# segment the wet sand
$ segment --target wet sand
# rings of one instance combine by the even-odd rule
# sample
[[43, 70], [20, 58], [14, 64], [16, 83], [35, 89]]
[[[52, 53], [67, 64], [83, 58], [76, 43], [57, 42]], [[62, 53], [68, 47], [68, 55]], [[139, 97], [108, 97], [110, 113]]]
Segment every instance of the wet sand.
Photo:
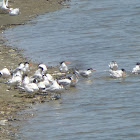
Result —
[[[13, 122], [17, 122], [27, 117], [31, 117], [29, 114], [29, 116], [22, 114], [19, 115], [18, 112], [31, 107], [32, 104], [38, 103], [42, 103], [48, 101], [52, 99], [50, 95], [43, 94], [39, 95], [36, 93], [26, 93], [19, 89], [11, 88], [9, 85], [5, 84], [6, 80], [7, 79], [4, 79], [0, 78], [0, 139], [9, 139], [14, 138], [14, 136], [18, 129], [18, 126], [15, 126], [11, 125]], [[9, 16], [9, 14], [0, 10], [0, 33], [1, 33], [6, 29], [16, 25], [25, 24], [30, 20], [41, 14], [54, 11], [62, 8], [64, 7], [60, 4], [60, 0], [9, 0], [9, 7], [18, 8], [20, 9], [20, 14], [17, 16]], [[1, 35], [0, 36], [0, 69], [6, 67], [9, 69], [13, 69], [17, 67], [20, 62], [24, 62], [27, 61], [31, 63], [32, 63], [31, 69], [31, 73], [33, 73], [37, 68], [38, 64], [37, 64], [26, 59], [23, 55], [23, 50], [19, 50], [13, 47], [6, 46], [4, 45], [4, 41]], [[56, 68], [49, 67], [48, 70], [49, 73], [53, 73], [53, 72], [58, 70], [57, 66]]]

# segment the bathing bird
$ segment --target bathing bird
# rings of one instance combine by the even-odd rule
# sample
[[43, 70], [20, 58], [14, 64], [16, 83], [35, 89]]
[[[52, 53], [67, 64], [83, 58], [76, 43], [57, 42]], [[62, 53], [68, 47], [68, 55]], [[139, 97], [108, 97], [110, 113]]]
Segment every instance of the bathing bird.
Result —
[[59, 85], [67, 86], [71, 86], [72, 87], [76, 86], [77, 82], [78, 82], [78, 78], [79, 78], [77, 74], [77, 73], [74, 72], [72, 76], [69, 76], [66, 78], [58, 80]]
[[61, 72], [65, 72], [63, 73], [68, 72], [68, 68], [67, 64], [70, 64], [70, 62], [67, 62], [64, 61], [60, 62], [59, 72], [60, 71]]
[[9, 15], [14, 16], [19, 14], [19, 8], [14, 8], [16, 9], [10, 8], [7, 10], [9, 11]]
[[57, 81], [58, 80], [54, 80], [53, 82], [52, 80], [52, 85], [50, 87], [46, 88], [43, 90], [41, 91], [44, 92], [48, 91], [55, 92], [61, 92], [63, 89], [64, 91], [64, 89], [63, 85], [59, 85]]
[[75, 87], [78, 82], [79, 78], [78, 74], [75, 72], [73, 72], [73, 75], [71, 77], [72, 81], [71, 79], [71, 84], [70, 85], [71, 87]]
[[79, 71], [75, 70], [75, 71], [77, 74], [83, 77], [87, 78], [91, 76], [93, 71], [96, 71], [96, 69], [90, 68], [86, 70], [77, 70]]
[[70, 76], [69, 77], [62, 79], [58, 80], [58, 84], [61, 85], [66, 86], [70, 86], [70, 85], [72, 81], [72, 80]]
[[138, 74], [140, 71], [140, 63], [138, 62], [137, 62], [135, 67], [132, 69], [132, 73]]
[[6, 68], [2, 68], [4, 69], [0, 70], [0, 77], [5, 78], [9, 78], [11, 75], [10, 71]]
[[112, 70], [109, 70], [110, 74], [111, 77], [118, 78], [122, 77], [123, 79], [125, 77], [125, 73], [126, 73], [125, 69], [120, 69], [122, 70], [114, 70], [116, 71]]
[[108, 65], [110, 69], [116, 71], [118, 69], [118, 65], [116, 61], [112, 61], [112, 63], [111, 61], [109, 65]]

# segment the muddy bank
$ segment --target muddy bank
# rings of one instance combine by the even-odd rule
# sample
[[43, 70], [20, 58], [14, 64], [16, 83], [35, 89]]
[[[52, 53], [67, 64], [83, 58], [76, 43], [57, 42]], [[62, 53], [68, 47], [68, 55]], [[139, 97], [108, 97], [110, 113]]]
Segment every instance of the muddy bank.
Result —
[[[17, 113], [22, 110], [28, 108], [30, 108], [31, 104], [40, 103], [41, 103], [55, 99], [51, 94], [52, 93], [46, 94], [31, 93], [29, 94], [24, 92], [19, 89], [17, 89], [9, 87], [9, 85], [5, 84], [5, 79], [0, 78], [0, 139], [9, 139], [14, 138], [14, 136], [18, 128], [18, 126], [12, 127], [14, 126], [10, 124], [14, 121], [18, 121], [28, 116], [26, 116], [22, 114], [18, 115]], [[60, 0], [9, 0], [9, 7], [18, 8], [20, 9], [20, 15], [16, 16], [9, 16], [8, 12], [4, 12], [0, 10], [0, 33], [4, 30], [10, 27], [23, 24], [26, 24], [26, 22], [39, 15], [42, 14], [49, 12], [55, 11], [64, 7], [60, 4]], [[18, 66], [19, 63], [27, 61], [32, 64], [31, 69], [31, 73], [32, 73], [37, 69], [38, 65], [38, 64], [35, 63], [28, 60], [24, 57], [23, 52], [22, 50], [19, 50], [13, 47], [6, 46], [4, 45], [4, 41], [1, 35], [0, 36], [0, 69], [6, 67], [9, 69], [13, 69]], [[55, 68], [49, 67], [48, 70], [49, 73], [54, 73], [54, 71], [58, 71], [58, 67]]]
[[7, 6], [14, 8], [19, 8], [20, 12], [21, 13], [17, 16], [9, 16], [8, 12], [6, 11], [4, 11], [0, 10], [0, 27], [3, 28], [5, 26], [15, 25], [16, 23], [16, 25], [21, 24], [25, 24], [27, 20], [30, 20], [36, 16], [49, 12], [55, 11], [63, 7], [62, 6], [60, 3], [60, 0], [9, 0], [9, 5]]

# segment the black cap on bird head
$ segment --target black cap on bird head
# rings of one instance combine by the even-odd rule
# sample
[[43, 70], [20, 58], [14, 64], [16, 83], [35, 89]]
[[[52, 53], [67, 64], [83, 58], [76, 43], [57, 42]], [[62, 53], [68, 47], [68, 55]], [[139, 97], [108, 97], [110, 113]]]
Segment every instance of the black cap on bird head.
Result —
[[29, 62], [25, 62], [24, 64], [29, 64]]
[[140, 65], [140, 62], [137, 62], [136, 65]]
[[41, 69], [43, 72], [43, 68], [41, 67], [38, 68]]
[[89, 68], [86, 70], [93, 70], [93, 68]]
[[60, 64], [64, 63], [66, 61], [61, 61]]
[[21, 62], [17, 65], [24, 64], [24, 62], [23, 62]]
[[124, 72], [125, 72], [125, 69], [120, 69]]

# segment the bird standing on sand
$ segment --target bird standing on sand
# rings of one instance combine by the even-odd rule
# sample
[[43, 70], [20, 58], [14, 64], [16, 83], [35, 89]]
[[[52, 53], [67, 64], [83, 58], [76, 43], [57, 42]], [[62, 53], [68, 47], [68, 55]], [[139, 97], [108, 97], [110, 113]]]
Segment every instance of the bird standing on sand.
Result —
[[19, 14], [19, 8], [14, 8], [16, 9], [10, 8], [7, 10], [9, 11], [9, 15], [14, 16]]
[[22, 74], [17, 73], [19, 74], [14, 74], [11, 79], [8, 80], [7, 83], [8, 84], [12, 86], [21, 86], [22, 78]]
[[43, 90], [41, 91], [44, 92], [48, 91], [55, 92], [61, 92], [63, 89], [64, 91], [64, 89], [63, 85], [59, 85], [57, 81], [58, 80], [54, 80], [53, 82], [52, 80], [52, 85], [50, 87], [46, 88]]
[[40, 64], [39, 63], [38, 68], [42, 68], [42, 73], [45, 74], [46, 74], [47, 70], [47, 66], [44, 64]]
[[29, 62], [22, 62], [17, 65], [19, 66], [10, 72], [12, 73], [16, 73], [18, 71], [22, 71], [24, 75], [26, 73], [27, 74], [30, 70], [29, 66], [30, 68]]
[[0, 70], [0, 77], [5, 78], [7, 78], [11, 76], [11, 74], [9, 70], [6, 68], [2, 68], [4, 69]]
[[25, 92], [35, 92], [39, 90], [39, 89], [36, 83], [27, 83], [29, 84], [25, 84], [24, 87]]
[[37, 79], [35, 80], [39, 81], [43, 80], [43, 68], [41, 67], [39, 67], [35, 72], [33, 75], [33, 76], [30, 77], [33, 79]]

